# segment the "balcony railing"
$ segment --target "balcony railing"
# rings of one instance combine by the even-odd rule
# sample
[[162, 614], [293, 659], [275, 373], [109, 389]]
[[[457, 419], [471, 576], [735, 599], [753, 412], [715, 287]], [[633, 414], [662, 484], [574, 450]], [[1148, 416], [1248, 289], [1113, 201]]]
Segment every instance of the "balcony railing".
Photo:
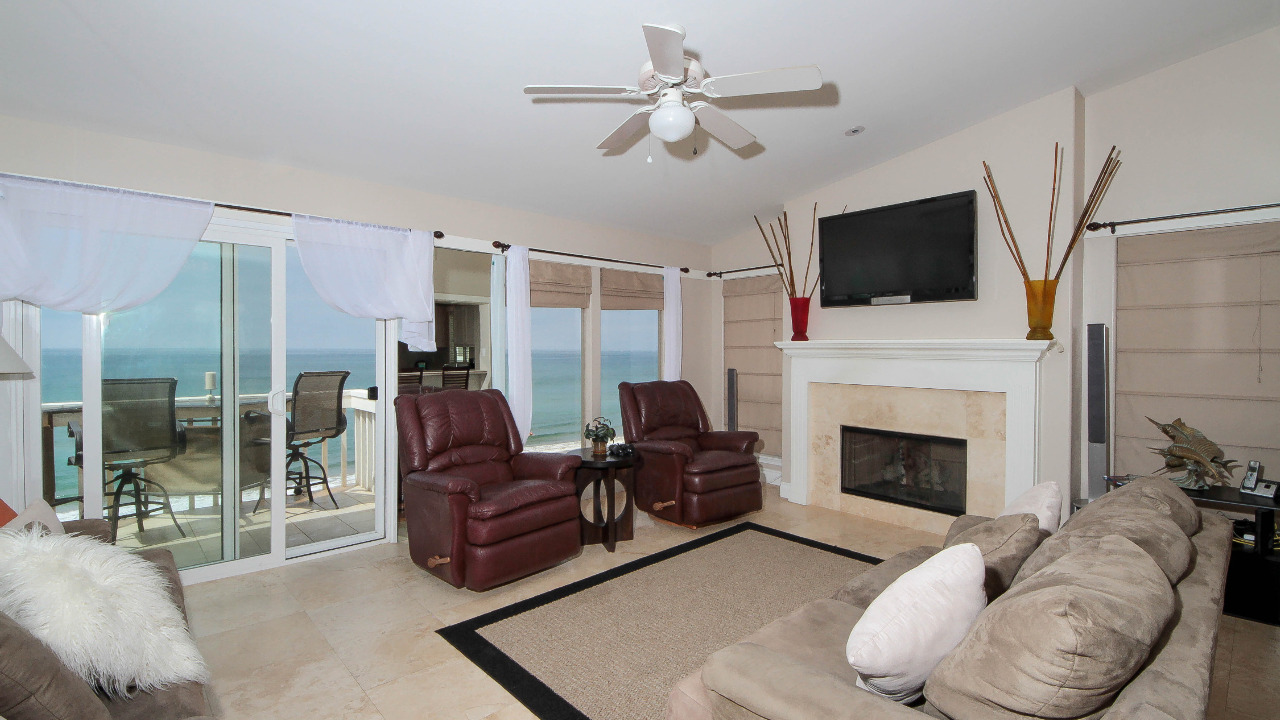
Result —
[[[364, 490], [374, 490], [376, 459], [376, 401], [368, 399], [366, 389], [344, 391], [342, 407], [351, 412], [346, 431], [337, 437], [324, 440], [318, 447], [319, 460], [330, 473], [330, 479], [344, 486], [353, 484]], [[80, 402], [42, 404], [43, 495], [54, 505], [81, 500], [83, 493], [83, 474], [67, 462], [75, 455], [74, 442], [67, 435], [67, 424], [82, 421], [83, 408]], [[211, 404], [205, 396], [176, 398], [177, 419], [187, 427], [189, 438], [203, 430], [209, 435], [220, 437], [221, 407], [217, 399]], [[204, 460], [221, 459], [221, 444], [193, 443], [189, 441], [188, 452], [171, 462], [195, 464]], [[168, 488], [171, 494], [197, 496], [204, 495], [221, 496], [221, 472], [219, 468], [216, 478], [207, 478], [203, 488]], [[240, 397], [240, 411], [253, 410], [267, 412], [266, 394], [249, 394]], [[65, 482], [73, 472], [77, 477], [75, 494], [58, 494], [59, 470]], [[336, 466], [329, 463], [336, 453]]]

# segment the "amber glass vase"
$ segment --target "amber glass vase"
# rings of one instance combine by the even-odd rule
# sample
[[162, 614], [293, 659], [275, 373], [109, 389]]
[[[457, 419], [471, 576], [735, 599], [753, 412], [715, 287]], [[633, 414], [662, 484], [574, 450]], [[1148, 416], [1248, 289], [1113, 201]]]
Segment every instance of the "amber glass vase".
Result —
[[1054, 340], [1051, 330], [1058, 279], [1048, 280], [1030, 280], [1024, 281], [1026, 292], [1029, 332], [1025, 338], [1029, 340]]

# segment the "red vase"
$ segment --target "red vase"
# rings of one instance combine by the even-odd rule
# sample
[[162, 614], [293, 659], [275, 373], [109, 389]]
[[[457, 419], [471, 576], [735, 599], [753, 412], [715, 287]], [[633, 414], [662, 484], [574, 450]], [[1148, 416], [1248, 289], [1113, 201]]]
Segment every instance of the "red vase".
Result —
[[793, 334], [791, 338], [792, 341], [808, 341], [807, 330], [809, 316], [810, 298], [806, 297], [796, 297], [794, 298], [789, 298], [792, 322]]

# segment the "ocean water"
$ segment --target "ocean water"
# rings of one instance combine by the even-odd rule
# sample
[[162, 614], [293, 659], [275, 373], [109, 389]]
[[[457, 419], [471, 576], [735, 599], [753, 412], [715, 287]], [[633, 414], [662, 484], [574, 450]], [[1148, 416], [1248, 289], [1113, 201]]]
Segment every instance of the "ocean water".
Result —
[[[534, 403], [531, 444], [567, 442], [582, 439], [583, 426], [592, 419], [582, 417], [582, 401], [581, 354], [573, 352], [535, 351], [533, 355]], [[601, 413], [617, 431], [620, 441], [622, 430], [617, 386], [620, 381], [641, 382], [658, 379], [659, 361], [657, 351], [601, 352]]]
[[[533, 352], [534, 408], [531, 444], [574, 441], [582, 438], [583, 425], [592, 419], [582, 417], [582, 375], [580, 352], [537, 351]], [[176, 377], [178, 397], [204, 397], [205, 371], [220, 371], [221, 362], [218, 350], [104, 350], [103, 377]], [[350, 370], [346, 388], [366, 388], [375, 383], [375, 356], [372, 350], [290, 350], [286, 355], [286, 377], [289, 388], [297, 374], [304, 371]], [[622, 381], [639, 382], [657, 379], [659, 366], [658, 352], [601, 352], [602, 413], [622, 435], [621, 418], [618, 409], [617, 384]], [[81, 398], [81, 354], [79, 349], [43, 349], [41, 383], [44, 403], [79, 402]], [[261, 394], [269, 391], [269, 353], [246, 351], [240, 357], [241, 389], [244, 394]], [[78, 495], [77, 468], [65, 464], [65, 458], [74, 453], [73, 441], [60, 429], [55, 434], [55, 462], [58, 496]], [[336, 466], [336, 452], [330, 452], [331, 464]], [[353, 442], [353, 434], [348, 434], [347, 443]]]

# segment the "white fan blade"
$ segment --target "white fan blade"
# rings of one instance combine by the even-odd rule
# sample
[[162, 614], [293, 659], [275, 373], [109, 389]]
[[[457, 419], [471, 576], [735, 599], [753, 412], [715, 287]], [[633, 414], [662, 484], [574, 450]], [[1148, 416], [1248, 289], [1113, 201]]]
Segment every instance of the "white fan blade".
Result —
[[756, 140], [755, 136], [715, 107], [703, 102], [696, 102], [689, 105], [698, 121], [706, 131], [723, 142], [729, 147], [735, 150], [743, 148]]
[[655, 108], [651, 106], [642, 108], [634, 113], [596, 147], [602, 150], [610, 150], [620, 146], [642, 129], [647, 129], [648, 123], [648, 116]]
[[684, 53], [683, 43], [685, 36], [685, 30], [677, 25], [668, 26], [645, 24], [643, 30], [654, 70], [659, 77], [674, 82], [684, 81], [685, 76]]
[[555, 94], [575, 94], [584, 95], [588, 94], [603, 95], [618, 95], [641, 94], [638, 88], [619, 86], [568, 85], [530, 85], [524, 87], [524, 93], [532, 95]]
[[802, 66], [734, 75], [711, 77], [702, 82], [700, 92], [709, 97], [728, 97], [798, 91], [816, 90], [822, 86], [821, 70], [816, 66]]

